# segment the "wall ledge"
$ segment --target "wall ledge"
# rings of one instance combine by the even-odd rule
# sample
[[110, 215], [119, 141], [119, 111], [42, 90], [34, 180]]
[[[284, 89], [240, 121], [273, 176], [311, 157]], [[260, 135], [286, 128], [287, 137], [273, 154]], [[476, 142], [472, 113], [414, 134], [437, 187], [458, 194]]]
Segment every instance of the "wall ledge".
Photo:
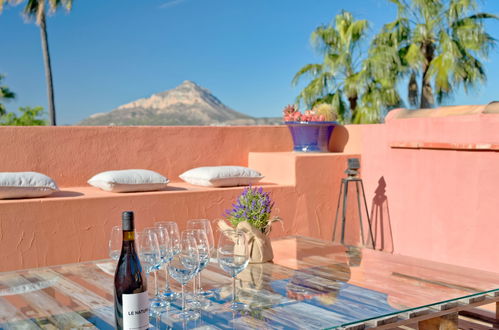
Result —
[[395, 109], [389, 112], [385, 118], [386, 122], [397, 119], [422, 118], [451, 117], [450, 116], [476, 115], [481, 114], [499, 114], [499, 101], [494, 101], [483, 105], [471, 105], [449, 106], [444, 106], [431, 109], [423, 109], [413, 110], [402, 108]]
[[483, 143], [456, 143], [434, 142], [406, 142], [396, 141], [389, 144], [390, 148], [399, 149], [426, 149], [447, 150], [470, 151], [499, 151], [499, 144]]

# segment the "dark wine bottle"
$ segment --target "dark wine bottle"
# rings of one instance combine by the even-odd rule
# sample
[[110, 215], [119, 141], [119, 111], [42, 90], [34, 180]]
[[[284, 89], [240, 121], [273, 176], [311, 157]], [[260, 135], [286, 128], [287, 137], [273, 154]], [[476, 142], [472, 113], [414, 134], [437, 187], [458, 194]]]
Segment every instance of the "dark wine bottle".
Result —
[[147, 282], [141, 267], [134, 240], [134, 212], [126, 211], [122, 215], [123, 243], [114, 278], [114, 292], [116, 329], [148, 329], [149, 323], [149, 300], [147, 290]]

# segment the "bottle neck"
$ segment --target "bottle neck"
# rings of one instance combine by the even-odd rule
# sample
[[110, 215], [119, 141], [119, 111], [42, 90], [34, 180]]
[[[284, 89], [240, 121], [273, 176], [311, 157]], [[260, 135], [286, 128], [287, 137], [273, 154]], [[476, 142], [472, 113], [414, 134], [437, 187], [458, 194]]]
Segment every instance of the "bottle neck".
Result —
[[134, 239], [135, 237], [135, 233], [132, 229], [132, 231], [123, 231], [123, 237], [122, 252], [124, 251], [127, 253], [134, 253], [135, 251], [135, 243]]
[[133, 230], [131, 231], [123, 231], [123, 241], [131, 241], [133, 242], [135, 237], [134, 237], [135, 232]]

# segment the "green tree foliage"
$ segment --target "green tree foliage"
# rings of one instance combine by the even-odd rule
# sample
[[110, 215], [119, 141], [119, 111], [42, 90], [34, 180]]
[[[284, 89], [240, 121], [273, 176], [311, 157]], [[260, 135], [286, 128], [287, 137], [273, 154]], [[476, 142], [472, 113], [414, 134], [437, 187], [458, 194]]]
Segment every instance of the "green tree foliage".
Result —
[[43, 119], [43, 107], [33, 107], [35, 108], [27, 107], [20, 107], [18, 111], [22, 114], [19, 116], [12, 112], [5, 113], [4, 115], [0, 116], [0, 126], [40, 126], [47, 125], [46, 120]]
[[[47, 84], [47, 88], [49, 112], [49, 117], [50, 125], [56, 125], [56, 114], [54, 98], [54, 92], [52, 74], [51, 61], [48, 43], [46, 19], [47, 7], [50, 13], [54, 13], [58, 8], [64, 8], [69, 11], [71, 9], [73, 0], [26, 0], [26, 5], [24, 8], [24, 14], [29, 19], [35, 19], [36, 23], [40, 28], [42, 48], [43, 52], [44, 62]], [[5, 4], [8, 3], [16, 5], [25, 1], [23, 0], [0, 0], [0, 13], [1, 13]]]
[[[15, 94], [6, 86], [1, 84], [1, 83], [4, 78], [4, 76], [0, 74], [0, 101], [8, 101], [11, 100], [15, 98]], [[5, 115], [6, 113], [6, 109], [4, 105], [0, 102], [0, 116]]]
[[[15, 126], [24, 126], [45, 125], [47, 124], [43, 117], [43, 108], [41, 107], [29, 108], [31, 107], [23, 107], [19, 108], [20, 116], [15, 113], [11, 112], [7, 112], [4, 104], [0, 103], [0, 126], [12, 125]], [[13, 100], [15, 97], [15, 93], [10, 90], [7, 86], [1, 84], [1, 82], [4, 78], [4, 76], [0, 74], [0, 101], [4, 101]]]
[[398, 6], [398, 13], [395, 20], [383, 26], [380, 32], [372, 38], [367, 52], [363, 52], [361, 45], [367, 34], [368, 22], [364, 20], [354, 20], [350, 13], [343, 12], [336, 16], [334, 25], [320, 26], [312, 34], [312, 44], [317, 47], [323, 56], [323, 63], [309, 64], [300, 69], [293, 79], [294, 85], [305, 76], [313, 78], [300, 93], [296, 100], [310, 107], [318, 103], [330, 103], [336, 108], [342, 120], [348, 122], [345, 114], [350, 110], [352, 123], [372, 123], [381, 121], [384, 113], [389, 109], [404, 105], [397, 89], [402, 81], [407, 81], [408, 100], [411, 105], [422, 108], [430, 108], [450, 96], [457, 89], [463, 86], [465, 93], [486, 81], [486, 75], [482, 61], [486, 59], [490, 51], [496, 44], [496, 40], [485, 31], [484, 20], [497, 18], [494, 14], [479, 12], [476, 0], [387, 0]]
[[396, 20], [384, 26], [381, 32], [376, 36], [374, 46], [390, 60], [380, 66], [377, 70], [382, 71], [388, 64], [390, 71], [397, 70], [397, 78], [404, 77], [408, 78], [408, 99], [411, 105], [423, 108], [430, 108], [452, 94], [458, 87], [463, 87], [466, 92], [482, 83], [487, 79], [482, 61], [486, 59], [491, 48], [496, 45], [496, 40], [485, 31], [484, 20], [489, 19], [498, 19], [495, 15], [478, 11], [477, 0], [388, 0], [398, 6], [398, 14]]
[[303, 103], [310, 108], [319, 103], [327, 103], [332, 104], [341, 119], [345, 119], [347, 104], [347, 100], [352, 118], [356, 117], [361, 85], [359, 84], [362, 77], [361, 70], [361, 42], [366, 36], [368, 25], [367, 20], [355, 20], [350, 12], [344, 11], [335, 17], [334, 24], [318, 26], [311, 36], [311, 43], [323, 56], [323, 63], [305, 65], [296, 74], [293, 80], [295, 86], [304, 76], [313, 78], [297, 97], [297, 101]]

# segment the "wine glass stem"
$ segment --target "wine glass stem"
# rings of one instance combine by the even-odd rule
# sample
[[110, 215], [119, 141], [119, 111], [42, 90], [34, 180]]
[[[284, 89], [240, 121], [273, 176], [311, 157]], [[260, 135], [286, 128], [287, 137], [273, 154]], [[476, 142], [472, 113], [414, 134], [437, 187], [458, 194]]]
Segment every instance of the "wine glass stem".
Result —
[[196, 278], [194, 278], [193, 283], [193, 299], [195, 300], [196, 295], [198, 291], [197, 288], [197, 284], [196, 286], [197, 281]]
[[157, 279], [157, 275], [156, 271], [153, 271], [154, 277], [155, 293], [156, 296], [158, 296], [158, 288]]
[[184, 288], [184, 284], [181, 284], [182, 303], [182, 312], [185, 313], [186, 311], [186, 302]]
[[236, 279], [235, 277], [231, 278], [233, 279], [232, 286], [233, 300], [232, 298], [233, 305], [236, 301]]
[[201, 281], [201, 272], [199, 272], [197, 280], [198, 280], [198, 292], [200, 293], [202, 292]]
[[165, 287], [165, 291], [168, 292], [170, 291], [170, 279], [168, 267], [168, 264], [165, 264], [165, 276], [166, 280]]

